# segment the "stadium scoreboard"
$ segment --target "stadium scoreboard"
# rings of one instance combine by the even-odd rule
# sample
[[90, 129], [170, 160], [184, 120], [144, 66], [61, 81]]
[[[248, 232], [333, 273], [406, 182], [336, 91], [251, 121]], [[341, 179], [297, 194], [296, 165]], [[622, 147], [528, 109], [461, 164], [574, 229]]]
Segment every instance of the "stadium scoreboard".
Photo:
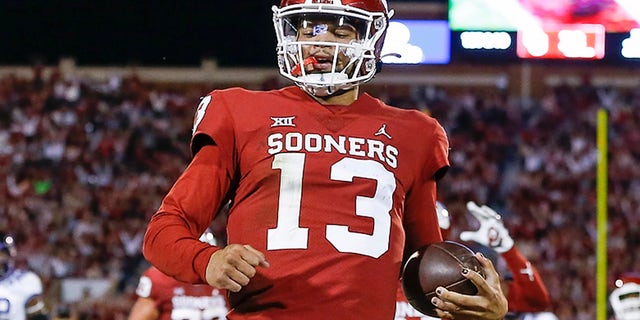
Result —
[[406, 64], [446, 64], [452, 62], [492, 62], [496, 63], [539, 60], [546, 61], [592, 61], [608, 64], [640, 64], [640, 1], [635, 0], [449, 0], [446, 19], [438, 20], [402, 19], [392, 19], [383, 50], [383, 62]]

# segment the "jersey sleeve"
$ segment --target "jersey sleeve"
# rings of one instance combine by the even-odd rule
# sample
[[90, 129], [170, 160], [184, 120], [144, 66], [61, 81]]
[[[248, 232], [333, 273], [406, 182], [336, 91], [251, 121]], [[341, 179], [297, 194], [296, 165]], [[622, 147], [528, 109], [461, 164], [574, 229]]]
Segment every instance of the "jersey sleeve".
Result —
[[235, 160], [234, 153], [235, 138], [234, 127], [234, 118], [232, 117], [228, 108], [228, 103], [222, 91], [214, 91], [202, 99], [195, 114], [192, 132], [191, 147], [192, 154], [196, 154], [204, 145], [213, 144], [219, 147], [227, 158], [226, 160], [231, 162]]
[[418, 249], [431, 243], [442, 241], [442, 235], [439, 226], [435, 207], [437, 196], [436, 192], [437, 186], [437, 182], [446, 172], [449, 167], [448, 153], [449, 147], [448, 139], [444, 130], [434, 119], [435, 124], [430, 143], [427, 147], [426, 158], [425, 163], [420, 174], [416, 178], [414, 183], [405, 200], [405, 211], [404, 224], [407, 242], [405, 255], [413, 253]]
[[449, 159], [449, 149], [450, 147], [448, 138], [446, 132], [442, 126], [434, 119], [435, 124], [434, 127], [432, 145], [432, 154], [431, 161], [427, 167], [432, 169], [426, 172], [426, 176], [432, 178], [437, 181], [444, 177], [450, 166]]
[[405, 203], [405, 211], [404, 226], [406, 234], [405, 257], [420, 248], [432, 243], [442, 241], [442, 235], [438, 223], [435, 205], [436, 197], [436, 183], [434, 179], [429, 181], [424, 181], [413, 188], [411, 193], [407, 195]]
[[163, 200], [159, 209], [152, 217], [147, 228], [143, 250], [146, 259], [164, 273], [184, 282], [193, 283], [206, 283], [206, 267], [210, 257], [218, 248], [199, 241], [199, 236], [211, 223], [227, 197], [235, 167], [234, 152], [233, 121], [222, 99], [214, 99], [215, 93], [203, 98], [196, 112], [191, 147], [194, 154], [193, 159]]
[[205, 283], [205, 272], [210, 257], [218, 248], [198, 240], [199, 236], [213, 220], [220, 207], [230, 185], [230, 181], [225, 174], [226, 170], [215, 160], [219, 158], [220, 150], [214, 146], [207, 146], [198, 153], [190, 164], [168, 193], [157, 212], [153, 215], [148, 225], [143, 246], [143, 251], [145, 258], [161, 271], [181, 281], [192, 283]]
[[509, 285], [508, 301], [509, 303], [509, 310], [513, 312], [538, 312], [547, 310], [551, 304], [548, 292], [537, 270], [518, 250], [515, 245], [513, 248], [502, 255], [513, 277], [513, 281]]
[[27, 286], [31, 291], [33, 295], [39, 295], [43, 294], [43, 287], [42, 282], [39, 276], [33, 272], [28, 270], [24, 276], [25, 280], [24, 279], [25, 286]]

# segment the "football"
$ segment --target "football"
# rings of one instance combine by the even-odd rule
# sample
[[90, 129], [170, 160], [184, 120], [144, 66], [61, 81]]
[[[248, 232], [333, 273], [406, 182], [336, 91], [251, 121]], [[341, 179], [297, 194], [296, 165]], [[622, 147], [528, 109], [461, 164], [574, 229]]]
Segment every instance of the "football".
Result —
[[454, 241], [444, 241], [427, 246], [417, 251], [409, 257], [403, 268], [402, 275], [402, 288], [408, 301], [415, 309], [428, 316], [437, 317], [434, 306], [430, 300], [436, 295], [435, 291], [437, 287], [441, 286], [449, 290], [463, 294], [472, 295], [477, 294], [477, 289], [473, 283], [462, 275], [462, 269], [467, 268], [478, 273], [484, 277], [486, 277], [483, 267], [475, 256], [473, 251], [464, 245]]

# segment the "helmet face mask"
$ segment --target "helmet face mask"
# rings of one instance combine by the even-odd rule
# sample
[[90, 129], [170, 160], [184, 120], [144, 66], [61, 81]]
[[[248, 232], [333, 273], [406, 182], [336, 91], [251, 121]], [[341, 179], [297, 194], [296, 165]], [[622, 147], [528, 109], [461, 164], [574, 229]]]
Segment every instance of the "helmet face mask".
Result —
[[373, 78], [380, 56], [380, 52], [389, 17], [394, 13], [386, 10], [386, 1], [363, 1], [333, 0], [325, 1], [313, 0], [283, 1], [280, 8], [273, 7], [273, 21], [278, 42], [277, 46], [278, 64], [281, 74], [295, 83], [310, 94], [317, 96], [329, 96], [338, 92], [350, 89]]
[[[287, 39], [292, 39], [287, 46], [287, 51], [292, 54], [291, 62], [303, 61], [308, 57], [314, 57], [311, 66], [307, 65], [291, 72], [295, 76], [307, 76], [314, 73], [341, 73], [345, 75], [353, 75], [355, 58], [353, 59], [354, 48], [359, 45], [359, 40], [362, 36], [362, 29], [356, 30], [357, 21], [348, 21], [343, 17], [337, 18], [332, 16], [316, 15], [303, 15], [285, 20], [290, 27], [285, 29]], [[314, 70], [307, 71], [307, 67], [313, 67]]]

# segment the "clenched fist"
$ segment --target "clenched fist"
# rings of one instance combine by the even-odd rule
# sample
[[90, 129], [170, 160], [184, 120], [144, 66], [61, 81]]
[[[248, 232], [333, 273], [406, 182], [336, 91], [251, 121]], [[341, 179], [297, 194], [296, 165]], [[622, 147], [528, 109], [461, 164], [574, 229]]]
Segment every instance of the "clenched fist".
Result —
[[208, 284], [214, 287], [235, 292], [241, 291], [242, 287], [247, 285], [252, 277], [255, 276], [257, 267], [269, 267], [269, 263], [267, 262], [263, 253], [248, 245], [231, 244], [211, 255], [206, 271], [206, 280]]

